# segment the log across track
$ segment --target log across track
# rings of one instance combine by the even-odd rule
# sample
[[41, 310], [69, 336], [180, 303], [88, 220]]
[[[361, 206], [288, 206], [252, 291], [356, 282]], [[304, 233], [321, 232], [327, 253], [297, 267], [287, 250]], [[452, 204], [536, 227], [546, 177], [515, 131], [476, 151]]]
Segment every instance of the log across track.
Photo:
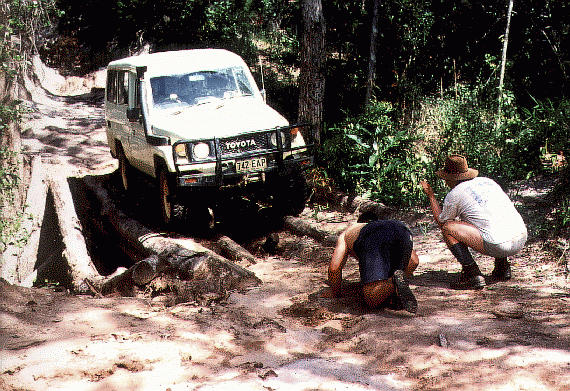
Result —
[[[36, 90], [24, 142], [29, 152], [41, 156], [47, 172], [68, 178], [54, 182], [69, 184], [77, 219], [72, 231], [61, 229], [60, 213], [52, 200], [46, 204], [38, 247], [40, 256], [51, 248], [60, 255], [36, 263], [59, 262], [70, 253], [65, 237], [78, 238], [74, 231], [81, 233], [90, 259], [106, 285], [80, 287], [87, 295], [70, 295], [51, 285], [46, 288], [24, 288], [1, 281], [0, 296], [2, 363], [0, 388], [35, 390], [68, 389], [99, 390], [213, 390], [232, 388], [242, 390], [441, 390], [562, 390], [570, 388], [568, 292], [565, 265], [546, 251], [545, 241], [533, 238], [521, 253], [512, 259], [514, 279], [475, 292], [450, 290], [449, 282], [460, 270], [424, 210], [392, 211], [391, 216], [405, 221], [411, 228], [420, 264], [410, 284], [418, 300], [418, 313], [413, 316], [389, 310], [371, 310], [362, 303], [358, 283], [358, 265], [353, 259], [347, 262], [343, 297], [327, 299], [326, 270], [337, 234], [356, 219], [360, 211], [341, 207], [340, 200], [331, 200], [328, 205], [309, 205], [298, 218], [287, 218], [279, 224], [263, 226], [264, 219], [246, 204], [239, 213], [221, 216], [219, 230], [212, 236], [200, 237], [183, 226], [167, 234], [156, 228], [144, 197], [124, 197], [112, 182], [116, 164], [106, 157], [102, 124], [102, 101], [90, 92], [80, 97], [63, 97]], [[548, 194], [548, 187], [541, 192], [537, 183], [521, 183], [515, 198], [526, 219], [535, 219], [529, 209]], [[487, 257], [475, 256], [485, 275], [490, 273], [493, 261]], [[44, 266], [35, 272], [54, 270]]]

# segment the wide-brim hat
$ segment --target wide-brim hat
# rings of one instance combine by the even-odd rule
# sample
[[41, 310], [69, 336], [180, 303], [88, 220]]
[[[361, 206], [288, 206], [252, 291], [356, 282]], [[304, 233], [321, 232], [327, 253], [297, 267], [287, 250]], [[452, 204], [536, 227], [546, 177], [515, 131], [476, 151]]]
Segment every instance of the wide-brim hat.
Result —
[[478, 176], [478, 170], [474, 169], [468, 167], [467, 161], [465, 157], [461, 155], [449, 155], [446, 159], [443, 169], [437, 171], [436, 173], [440, 178], [450, 180], [463, 180], [472, 179]]

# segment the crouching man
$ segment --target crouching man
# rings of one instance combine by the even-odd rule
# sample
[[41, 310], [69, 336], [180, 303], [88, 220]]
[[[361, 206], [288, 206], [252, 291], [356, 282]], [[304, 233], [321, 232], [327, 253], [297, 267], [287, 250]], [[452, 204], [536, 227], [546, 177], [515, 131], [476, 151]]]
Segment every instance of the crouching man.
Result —
[[328, 280], [333, 295], [337, 297], [341, 295], [342, 271], [349, 254], [358, 259], [364, 300], [370, 307], [374, 308], [386, 306], [392, 309], [399, 310], [403, 309], [414, 314], [417, 310], [417, 302], [406, 281], [406, 277], [411, 277], [418, 264], [418, 256], [414, 250], [410, 231], [402, 222], [394, 220], [378, 220], [367, 223], [359, 222], [349, 227], [339, 237], [328, 270]]
[[450, 250], [463, 267], [459, 280], [451, 286], [456, 289], [482, 289], [486, 283], [477, 264], [470, 253], [469, 248], [488, 256], [495, 257], [492, 279], [503, 281], [511, 279], [511, 269], [507, 257], [515, 254], [523, 248], [527, 239], [527, 230], [522, 218], [508, 197], [497, 183], [488, 178], [478, 176], [478, 171], [468, 167], [466, 158], [460, 155], [451, 155], [446, 159], [444, 168], [435, 173], [452, 189], [444, 198], [443, 209], [441, 209], [429, 184], [423, 180], [422, 187], [428, 198], [435, 221], [442, 230], [444, 240]]

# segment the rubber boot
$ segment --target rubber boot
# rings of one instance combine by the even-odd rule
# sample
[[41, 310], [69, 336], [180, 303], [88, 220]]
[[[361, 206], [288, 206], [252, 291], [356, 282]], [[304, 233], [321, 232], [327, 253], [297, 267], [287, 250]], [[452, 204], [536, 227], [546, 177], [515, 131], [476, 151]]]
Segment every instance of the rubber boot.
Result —
[[491, 275], [492, 278], [497, 281], [506, 281], [511, 279], [511, 268], [509, 263], [506, 257], [502, 258], [495, 258], [495, 265]]
[[398, 308], [400, 306], [408, 312], [413, 313], [417, 313], [417, 301], [413, 293], [409, 287], [402, 270], [396, 270], [393, 276], [393, 282], [395, 287], [397, 298], [401, 301], [397, 304], [397, 300], [393, 300], [392, 302], [395, 308], [394, 309]]
[[462, 243], [457, 243], [449, 247], [452, 253], [462, 265], [462, 269], [459, 280], [456, 282], [451, 284], [451, 288], [460, 290], [471, 289], [482, 289], [486, 284], [481, 272], [478, 266], [474, 260], [467, 246]]

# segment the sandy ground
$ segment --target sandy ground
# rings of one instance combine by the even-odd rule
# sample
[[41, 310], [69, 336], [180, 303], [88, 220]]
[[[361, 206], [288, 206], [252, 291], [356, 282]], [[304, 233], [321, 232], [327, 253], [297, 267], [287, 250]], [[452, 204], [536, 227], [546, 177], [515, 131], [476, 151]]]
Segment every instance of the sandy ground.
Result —
[[[257, 256], [257, 264], [246, 266], [264, 282], [258, 287], [232, 292], [226, 300], [190, 302], [167, 307], [165, 296], [113, 297], [100, 298], [70, 295], [59, 287], [23, 288], [0, 282], [0, 390], [388, 390], [570, 390], [570, 327], [567, 259], [537, 235], [544, 220], [530, 224], [531, 237], [526, 248], [513, 259], [513, 280], [489, 285], [481, 291], [453, 291], [448, 285], [460, 270], [425, 212], [402, 211], [397, 217], [405, 221], [412, 230], [420, 264], [410, 284], [420, 306], [416, 315], [388, 310], [370, 310], [364, 306], [359, 296], [357, 263], [350, 259], [345, 269], [345, 289], [342, 299], [326, 299], [326, 269], [333, 249], [310, 238], [279, 230], [280, 244], [276, 254], [265, 254], [254, 240], [243, 244]], [[116, 167], [106, 148], [100, 91], [91, 95], [89, 88], [98, 79], [94, 75], [84, 86], [87, 90], [80, 96], [63, 96], [62, 91], [74, 90], [64, 84], [78, 81], [61, 81], [51, 91], [35, 90], [24, 141], [29, 152], [40, 153], [64, 172], [78, 175], [110, 172]], [[553, 184], [526, 182], [511, 194], [527, 219], [540, 219], [540, 207]], [[301, 217], [321, 222], [323, 228], [335, 233], [354, 220], [356, 216], [319, 206], [306, 208]], [[475, 257], [486, 276], [492, 269], [492, 258]]]

